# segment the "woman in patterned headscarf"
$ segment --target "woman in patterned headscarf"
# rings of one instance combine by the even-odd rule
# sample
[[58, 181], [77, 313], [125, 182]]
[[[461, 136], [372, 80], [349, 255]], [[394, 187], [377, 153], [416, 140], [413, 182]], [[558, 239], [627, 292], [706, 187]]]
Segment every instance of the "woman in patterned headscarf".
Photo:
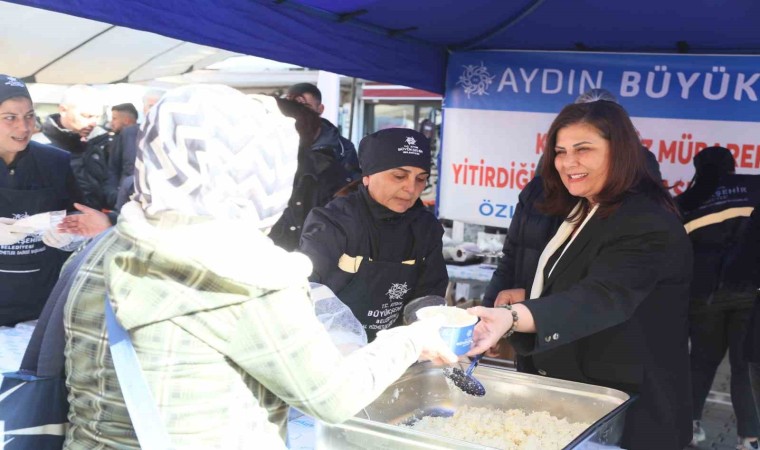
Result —
[[314, 315], [306, 281], [312, 266], [305, 256], [278, 248], [261, 232], [274, 224], [291, 194], [298, 144], [293, 121], [282, 116], [272, 98], [260, 96], [247, 97], [233, 89], [221, 86], [188, 86], [167, 93], [151, 111], [142, 130], [136, 169], [136, 197], [124, 206], [116, 228], [92, 247], [75, 281], [64, 314], [71, 423], [64, 448], [89, 449], [101, 446], [124, 448], [150, 447], [139, 428], [134, 428], [115, 373], [104, 325], [104, 294], [108, 291], [118, 320], [130, 334], [146, 380], [159, 411], [161, 425], [165, 425], [172, 448], [242, 448], [283, 449], [288, 403], [325, 421], [341, 421], [351, 416], [377, 396], [425, 351], [434, 359], [453, 360], [437, 333], [438, 325], [427, 323], [391, 331], [371, 345], [343, 358]]

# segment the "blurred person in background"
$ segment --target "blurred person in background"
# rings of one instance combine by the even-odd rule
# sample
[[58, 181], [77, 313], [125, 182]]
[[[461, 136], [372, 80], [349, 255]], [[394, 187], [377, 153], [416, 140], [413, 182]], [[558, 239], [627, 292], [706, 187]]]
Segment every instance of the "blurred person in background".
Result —
[[424, 321], [385, 332], [369, 345], [343, 357], [315, 316], [307, 279], [312, 265], [303, 254], [285, 252], [262, 233], [274, 224], [290, 196], [297, 164], [298, 142], [292, 119], [283, 117], [271, 96], [247, 96], [227, 86], [197, 85], [170, 90], [152, 109], [143, 127], [136, 165], [136, 194], [122, 209], [117, 225], [92, 247], [64, 305], [65, 350], [70, 423], [63, 448], [72, 450], [100, 448], [139, 449], [146, 442], [138, 442], [113, 364], [104, 321], [104, 299], [108, 292], [117, 319], [130, 335], [144, 375], [173, 448], [284, 449], [288, 404], [327, 423], [347, 420], [372, 401], [421, 356], [444, 364], [457, 360], [439, 337], [440, 323]]
[[[700, 151], [694, 158], [695, 175], [689, 188], [676, 199], [694, 249], [694, 276], [691, 286], [690, 323], [689, 327], [691, 344], [690, 356], [693, 398], [693, 446], [706, 439], [705, 432], [700, 423], [704, 406], [719, 365], [728, 351], [731, 370], [731, 397], [736, 420], [739, 443], [737, 449], [757, 449], [760, 424], [752, 396], [748, 366], [743, 348], [752, 306], [760, 284], [760, 271], [757, 264], [757, 237], [753, 236], [750, 218], [755, 206], [760, 202], [760, 175], [735, 175], [735, 161], [730, 151], [722, 147], [709, 147]], [[755, 256], [747, 252], [754, 248]]]
[[83, 193], [83, 204], [97, 210], [108, 208], [104, 187], [107, 179], [108, 150], [111, 137], [99, 124], [103, 113], [103, 106], [100, 93], [94, 88], [86, 85], [74, 85], [66, 90], [59, 105], [59, 113], [49, 115], [43, 125], [43, 132], [53, 145], [70, 153], [72, 170]]
[[112, 106], [111, 110], [112, 114], [110, 124], [111, 131], [117, 134], [127, 127], [137, 123], [138, 115], [137, 109], [130, 103], [117, 104], [119, 105]]
[[[760, 416], [760, 291], [755, 295], [755, 300], [747, 330], [744, 346], [744, 354], [749, 364], [749, 372], [756, 410]], [[748, 237], [745, 248], [749, 260], [753, 266], [755, 271], [760, 272], [760, 204], [756, 204], [754, 208], [748, 228]], [[759, 275], [756, 279], [760, 279]]]
[[349, 184], [353, 175], [348, 173], [331, 146], [320, 138], [324, 128], [321, 117], [306, 104], [286, 99], [277, 99], [278, 106], [284, 115], [295, 119], [295, 127], [299, 134], [298, 166], [294, 180], [293, 191], [287, 207], [268, 235], [279, 246], [289, 251], [298, 249], [304, 223], [309, 212], [314, 208], [326, 205], [340, 189]]
[[[327, 119], [321, 118], [321, 128], [318, 141], [313, 144], [319, 148], [324, 148], [329, 146], [334, 152], [336, 157], [341, 163], [346, 171], [351, 176], [351, 181], [359, 179], [361, 174], [356, 150], [352, 142], [341, 135], [337, 127], [328, 121]], [[321, 116], [324, 111], [324, 106], [322, 103], [322, 95], [318, 87], [310, 83], [300, 83], [290, 87], [286, 94], [286, 98], [306, 105]]]
[[[134, 192], [134, 181], [133, 177], [138, 141], [139, 125], [136, 124], [138, 111], [134, 110], [134, 122], [122, 128], [111, 149], [109, 159], [107, 180], [105, 185], [106, 199], [110, 208], [117, 212], [129, 200], [129, 196]], [[151, 89], [145, 92], [142, 99], [144, 116], [146, 116], [151, 108], [163, 96], [163, 91]]]
[[[133, 176], [137, 145], [139, 125], [133, 124], [123, 128], [113, 141], [109, 151], [107, 180], [103, 187], [106, 200], [106, 212], [78, 204], [74, 205], [80, 214], [71, 214], [66, 216], [58, 226], [57, 232], [76, 235], [80, 238], [85, 237], [92, 237], [102, 232], [116, 223], [119, 211], [122, 205], [127, 202], [134, 189], [134, 181]], [[144, 112], [146, 116], [152, 106], [158, 101], [163, 91], [148, 90], [143, 97]]]

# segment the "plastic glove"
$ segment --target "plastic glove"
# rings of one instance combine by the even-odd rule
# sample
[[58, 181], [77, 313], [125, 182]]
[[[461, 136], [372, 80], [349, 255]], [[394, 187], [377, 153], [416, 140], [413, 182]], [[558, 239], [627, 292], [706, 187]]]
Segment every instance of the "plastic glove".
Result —
[[360, 322], [355, 317], [348, 306], [341, 302], [327, 286], [315, 283], [310, 283], [311, 297], [314, 302], [315, 315], [325, 328], [333, 342], [344, 356], [368, 344], [366, 333]]
[[419, 320], [406, 327], [414, 342], [421, 350], [420, 360], [429, 360], [435, 364], [442, 365], [453, 364], [457, 362], [458, 358], [440, 336], [440, 330], [446, 319], [442, 316], [435, 316], [423, 320]]
[[30, 233], [40, 233], [45, 231], [52, 227], [52, 217], [55, 215], [65, 215], [65, 211], [59, 211], [55, 212], [45, 212], [36, 214], [18, 219], [15, 223], [15, 227], [27, 227], [30, 231]]
[[23, 239], [27, 236], [27, 232], [19, 233], [17, 228], [13, 224], [9, 224], [5, 222], [0, 222], [0, 245], [11, 245], [16, 243]]
[[42, 235], [42, 240], [45, 245], [65, 251], [74, 251], [85, 238], [66, 233], [62, 233], [54, 230], [55, 229], [49, 229]]

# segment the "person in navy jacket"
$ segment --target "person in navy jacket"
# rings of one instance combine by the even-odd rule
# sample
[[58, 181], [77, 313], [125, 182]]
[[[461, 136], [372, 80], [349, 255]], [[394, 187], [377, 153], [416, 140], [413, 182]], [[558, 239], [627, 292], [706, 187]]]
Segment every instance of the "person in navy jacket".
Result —
[[757, 247], [750, 217], [760, 200], [760, 175], [735, 174], [735, 159], [728, 148], [713, 146], [701, 150], [694, 158], [695, 175], [691, 186], [676, 199], [682, 212], [685, 227], [693, 244], [694, 256], [694, 277], [691, 286], [690, 323], [692, 393], [694, 406], [693, 446], [707, 438], [701, 425], [702, 411], [719, 365], [728, 351], [731, 370], [731, 397], [736, 419], [740, 450], [758, 448], [757, 438], [760, 434], [760, 423], [752, 396], [748, 364], [745, 359], [744, 342], [753, 303], [760, 285], [760, 275], [756, 261]]
[[[71, 169], [69, 153], [57, 148], [31, 141], [35, 126], [35, 113], [30, 95], [25, 84], [16, 78], [0, 74], [0, 215], [7, 223], [40, 213], [64, 210], [74, 210], [74, 202], [81, 202], [82, 195]], [[6, 326], [37, 318], [58, 277], [60, 269], [69, 253], [46, 245], [41, 235], [32, 233], [15, 242], [0, 245], [0, 326]]]

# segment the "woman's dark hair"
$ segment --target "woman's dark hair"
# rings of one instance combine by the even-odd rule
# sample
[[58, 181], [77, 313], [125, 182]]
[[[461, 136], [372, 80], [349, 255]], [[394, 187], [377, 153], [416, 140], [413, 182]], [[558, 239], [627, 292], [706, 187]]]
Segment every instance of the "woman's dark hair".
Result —
[[295, 128], [299, 135], [299, 152], [309, 149], [316, 139], [321, 126], [321, 120], [319, 114], [314, 111], [306, 105], [295, 101], [282, 98], [276, 98], [278, 106], [283, 115], [290, 117], [295, 119]]
[[730, 151], [724, 147], [715, 146], [704, 148], [694, 157], [693, 162], [695, 169], [695, 174], [688, 189], [675, 199], [683, 213], [696, 209], [709, 199], [718, 187], [720, 178], [735, 171], [735, 161]]
[[579, 124], [587, 124], [597, 129], [601, 137], [609, 142], [609, 163], [607, 178], [601, 191], [596, 198], [599, 204], [598, 214], [602, 217], [607, 217], [622, 203], [627, 194], [635, 192], [644, 192], [667, 209], [677, 214], [678, 209], [666, 189], [652, 177], [646, 166], [645, 155], [637, 133], [626, 111], [619, 105], [609, 101], [600, 100], [591, 103], [573, 104], [567, 105], [554, 120], [549, 130], [544, 151], [544, 164], [541, 171], [545, 190], [545, 199], [538, 207], [549, 215], [567, 216], [580, 199], [583, 208], [571, 220], [585, 218], [591, 208], [588, 200], [572, 196], [564, 185], [555, 165], [557, 137], [560, 130], [569, 126]]

